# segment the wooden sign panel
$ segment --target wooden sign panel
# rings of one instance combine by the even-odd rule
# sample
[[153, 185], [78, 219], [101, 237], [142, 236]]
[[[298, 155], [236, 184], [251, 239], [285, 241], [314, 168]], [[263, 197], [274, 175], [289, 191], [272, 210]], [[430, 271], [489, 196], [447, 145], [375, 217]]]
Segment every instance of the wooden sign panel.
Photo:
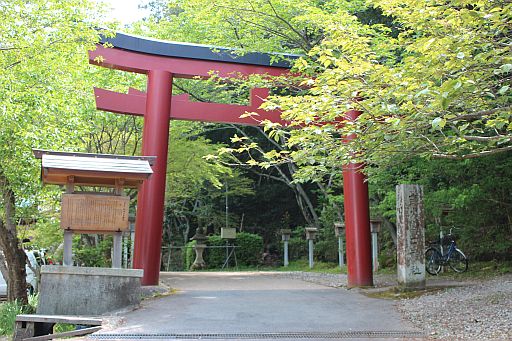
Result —
[[105, 233], [119, 231], [126, 231], [129, 227], [129, 197], [123, 196], [102, 195], [88, 194], [63, 194], [62, 199], [61, 224], [61, 228], [68, 229], [78, 232], [97, 233]]
[[234, 228], [221, 228], [221, 238], [224, 239], [236, 239], [236, 229]]

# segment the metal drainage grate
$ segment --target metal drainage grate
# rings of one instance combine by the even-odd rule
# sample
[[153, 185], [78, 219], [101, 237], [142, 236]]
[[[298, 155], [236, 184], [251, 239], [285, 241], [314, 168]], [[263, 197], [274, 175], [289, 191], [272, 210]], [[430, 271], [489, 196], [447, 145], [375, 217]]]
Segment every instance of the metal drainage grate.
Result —
[[159, 339], [182, 340], [219, 339], [311, 339], [332, 339], [355, 338], [418, 338], [426, 336], [422, 332], [412, 331], [339, 331], [337, 332], [279, 332], [257, 333], [163, 333], [117, 334], [113, 333], [109, 334], [92, 334], [88, 338], [103, 340], [122, 339], [126, 340], [141, 339]]

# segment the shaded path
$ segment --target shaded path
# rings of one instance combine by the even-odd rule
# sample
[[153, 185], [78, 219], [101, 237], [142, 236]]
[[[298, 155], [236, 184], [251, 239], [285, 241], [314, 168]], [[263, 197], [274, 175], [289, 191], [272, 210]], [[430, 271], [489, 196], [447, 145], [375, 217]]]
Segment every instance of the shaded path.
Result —
[[[206, 272], [202, 273], [162, 273], [161, 282], [179, 291], [175, 294], [143, 301], [141, 309], [124, 314], [122, 324], [109, 330], [103, 330], [101, 334], [131, 335], [152, 334], [156, 337], [169, 338], [175, 334], [234, 334], [240, 334], [238, 338], [243, 338], [243, 333], [248, 334], [276, 333], [273, 338], [283, 338], [288, 333], [299, 333], [290, 338], [295, 339], [299, 337], [321, 339], [322, 333], [333, 333], [324, 336], [332, 339], [336, 334], [344, 339], [356, 336], [366, 337], [370, 335], [411, 336], [410, 332], [415, 330], [411, 325], [402, 320], [391, 301], [369, 298], [354, 291], [338, 288], [332, 288], [271, 273], [229, 272], [218, 273]], [[356, 334], [362, 331], [367, 333]]]

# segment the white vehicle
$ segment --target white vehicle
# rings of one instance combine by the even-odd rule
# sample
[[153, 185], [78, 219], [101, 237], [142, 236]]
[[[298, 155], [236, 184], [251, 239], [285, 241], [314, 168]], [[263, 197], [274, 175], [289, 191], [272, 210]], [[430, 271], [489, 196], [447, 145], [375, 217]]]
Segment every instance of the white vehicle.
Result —
[[1, 273], [0, 274], [0, 296], [6, 296], [7, 294], [7, 286], [6, 282]]
[[[35, 250], [25, 250], [26, 255], [29, 262], [30, 262], [31, 266], [26, 265], [26, 272], [27, 276], [26, 279], [29, 293], [37, 292], [38, 284], [38, 277], [36, 273], [32, 269], [39, 271], [40, 266], [46, 264], [44, 256], [42, 252]], [[6, 281], [0, 272], [0, 296], [4, 296], [7, 295], [7, 286]]]

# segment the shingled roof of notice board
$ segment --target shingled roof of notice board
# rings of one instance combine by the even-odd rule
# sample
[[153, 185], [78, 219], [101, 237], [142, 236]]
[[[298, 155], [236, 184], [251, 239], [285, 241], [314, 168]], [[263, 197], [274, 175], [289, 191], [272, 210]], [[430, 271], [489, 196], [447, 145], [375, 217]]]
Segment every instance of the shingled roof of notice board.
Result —
[[123, 179], [123, 187], [137, 187], [153, 173], [151, 166], [156, 157], [140, 156], [130, 156], [103, 154], [77, 153], [40, 150], [33, 150], [35, 157], [42, 160], [41, 165], [41, 175], [43, 183], [63, 185], [68, 182], [68, 177], [73, 176], [75, 185], [115, 187], [117, 180]]
[[300, 55], [291, 54], [251, 52], [242, 54], [238, 54], [236, 49], [181, 42], [174, 42], [136, 36], [118, 32], [114, 38], [101, 37], [100, 43], [109, 43], [115, 48], [152, 55], [170, 57], [182, 58], [220, 62], [225, 62], [252, 65], [286, 68], [290, 68], [292, 61], [298, 59]]

